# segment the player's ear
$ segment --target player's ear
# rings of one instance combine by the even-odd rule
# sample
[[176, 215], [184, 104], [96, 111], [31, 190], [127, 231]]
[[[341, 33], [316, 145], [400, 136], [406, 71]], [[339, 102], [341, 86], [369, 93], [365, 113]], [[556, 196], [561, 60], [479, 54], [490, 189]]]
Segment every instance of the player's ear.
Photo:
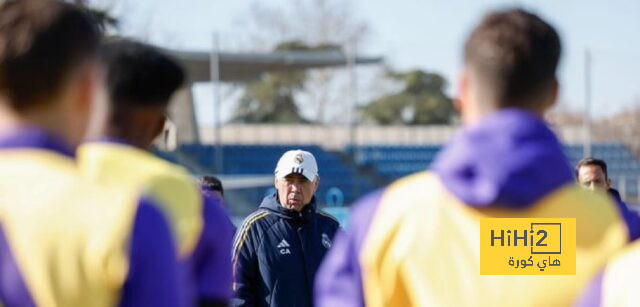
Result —
[[154, 138], [155, 138], [161, 134], [164, 129], [166, 120], [166, 116], [163, 114], [159, 115], [159, 117], [158, 115], [153, 124], [153, 132]]
[[469, 99], [470, 94], [469, 83], [469, 76], [467, 70], [463, 70], [458, 77], [458, 88], [457, 93], [453, 99], [453, 103], [454, 107], [458, 113], [462, 113], [465, 104]]
[[105, 88], [102, 67], [96, 62], [92, 62], [80, 66], [70, 74], [61, 92], [62, 98], [67, 109], [67, 113], [70, 117], [63, 125], [68, 125], [70, 132], [68, 141], [74, 145], [78, 145], [87, 136], [92, 137], [99, 129], [99, 125], [105, 121], [101, 120], [106, 118], [107, 106], [104, 96]]
[[97, 69], [93, 74], [91, 85], [86, 85], [89, 87], [84, 95], [88, 95], [88, 97], [82, 99], [90, 98], [90, 102], [80, 102], [83, 104], [88, 104], [90, 111], [85, 138], [93, 138], [98, 136], [103, 133], [106, 128], [110, 110], [106, 85], [105, 82], [105, 71], [103, 66], [99, 65]]
[[97, 99], [104, 90], [104, 73], [102, 65], [96, 62], [81, 66], [77, 71], [76, 75], [73, 79], [74, 84], [72, 85], [75, 96], [75, 105], [78, 111], [81, 111], [88, 114], [92, 110], [93, 106]]

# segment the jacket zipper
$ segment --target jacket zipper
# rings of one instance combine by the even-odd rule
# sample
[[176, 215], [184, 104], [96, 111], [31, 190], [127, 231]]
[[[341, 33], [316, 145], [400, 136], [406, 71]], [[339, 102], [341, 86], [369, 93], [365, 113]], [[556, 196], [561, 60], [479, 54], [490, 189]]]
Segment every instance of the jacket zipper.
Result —
[[[305, 282], [307, 291], [309, 295], [308, 296], [310, 300], [311, 298], [312, 289], [310, 289], [308, 268], [306, 260], [304, 242], [301, 233], [303, 230], [303, 226], [301, 226], [296, 230], [302, 251], [303, 268], [305, 273]], [[302, 218], [302, 213], [300, 213], [299, 217]]]

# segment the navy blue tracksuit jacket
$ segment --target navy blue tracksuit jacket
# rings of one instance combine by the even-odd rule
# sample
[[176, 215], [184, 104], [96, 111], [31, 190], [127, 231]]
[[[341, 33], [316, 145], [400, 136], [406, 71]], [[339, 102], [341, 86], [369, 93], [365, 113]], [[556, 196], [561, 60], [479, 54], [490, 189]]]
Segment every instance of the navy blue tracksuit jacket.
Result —
[[328, 214], [316, 209], [315, 198], [300, 212], [286, 209], [279, 205], [277, 194], [265, 198], [257, 211], [246, 218], [236, 235], [233, 251], [234, 281], [234, 306], [248, 306], [295, 307], [312, 306], [313, 283], [317, 269], [326, 253], [331, 246], [331, 242], [340, 224]]

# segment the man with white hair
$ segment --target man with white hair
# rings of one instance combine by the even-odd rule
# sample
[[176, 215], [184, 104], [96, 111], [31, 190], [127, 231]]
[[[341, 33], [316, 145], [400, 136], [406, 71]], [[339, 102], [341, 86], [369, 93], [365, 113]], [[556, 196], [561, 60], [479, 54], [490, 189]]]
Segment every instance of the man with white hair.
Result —
[[257, 211], [247, 217], [237, 233], [234, 241], [233, 256], [235, 306], [312, 306], [312, 291], [315, 274], [325, 254], [331, 246], [333, 237], [339, 227], [337, 220], [328, 214], [317, 209], [314, 195], [320, 181], [316, 159], [310, 152], [299, 150], [289, 150], [281, 157], [275, 169], [275, 194], [265, 197]]

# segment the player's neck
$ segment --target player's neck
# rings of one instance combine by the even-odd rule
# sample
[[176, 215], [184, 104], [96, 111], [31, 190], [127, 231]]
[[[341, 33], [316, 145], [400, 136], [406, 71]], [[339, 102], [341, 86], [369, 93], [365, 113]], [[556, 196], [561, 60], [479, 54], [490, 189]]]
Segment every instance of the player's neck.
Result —
[[[462, 113], [462, 121], [465, 126], [469, 126], [474, 125], [482, 121], [487, 117], [497, 112], [504, 111], [504, 108], [486, 108], [482, 109], [478, 107], [471, 112], [467, 111]], [[537, 116], [544, 119], [545, 110], [536, 109], [518, 108], [518, 109], [528, 112]]]
[[113, 109], [108, 117], [109, 119], [104, 127], [102, 135], [108, 138], [116, 139], [143, 150], [149, 150], [155, 137], [161, 133], [164, 123], [163, 108], [162, 112], [144, 107], [124, 107], [120, 106]]
[[68, 123], [70, 119], [66, 117], [60, 108], [44, 107], [35, 108], [31, 110], [19, 113], [12, 109], [7, 102], [0, 99], [0, 134], [8, 134], [26, 127], [34, 127], [42, 130], [52, 135], [60, 138], [71, 144], [72, 136]]
[[149, 146], [147, 139], [142, 131], [145, 129], [138, 130], [127, 127], [115, 126], [111, 126], [106, 128], [102, 136], [103, 138], [115, 140], [119, 142], [144, 150], [148, 150]]

